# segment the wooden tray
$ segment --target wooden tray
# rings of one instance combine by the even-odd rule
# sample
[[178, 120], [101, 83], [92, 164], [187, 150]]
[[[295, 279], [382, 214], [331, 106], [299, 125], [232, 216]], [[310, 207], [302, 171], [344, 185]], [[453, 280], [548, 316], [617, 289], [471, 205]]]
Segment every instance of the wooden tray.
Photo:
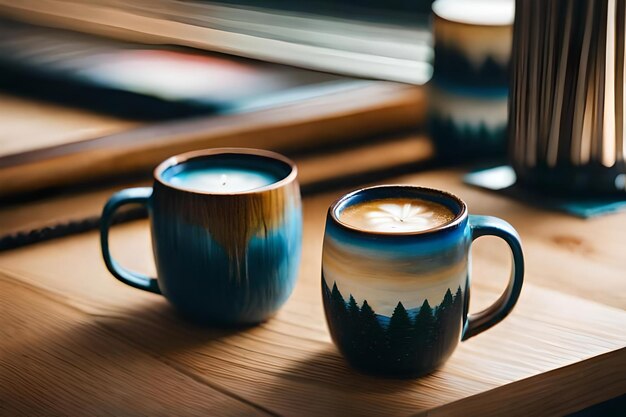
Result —
[[[438, 371], [421, 379], [397, 380], [365, 376], [348, 367], [329, 339], [321, 307], [320, 260], [325, 212], [330, 202], [346, 190], [304, 198], [305, 229], [303, 259], [299, 281], [293, 296], [276, 317], [260, 326], [233, 331], [195, 327], [179, 319], [162, 297], [129, 288], [110, 276], [100, 258], [98, 234], [93, 232], [0, 253], [0, 327], [4, 336], [0, 338], [0, 408], [8, 415], [66, 414], [71, 415], [274, 415], [289, 416], [338, 415], [416, 415], [549, 416], [565, 414], [626, 393], [626, 333], [625, 241], [626, 213], [585, 221], [543, 211], [462, 185], [460, 172], [442, 171], [396, 178], [392, 182], [417, 184], [448, 189], [466, 200], [472, 213], [497, 215], [511, 222], [521, 233], [527, 261], [526, 284], [513, 314], [491, 330], [461, 344], [450, 360]], [[491, 303], [504, 287], [509, 267], [503, 242], [482, 239], [475, 245], [471, 310], [475, 311]], [[137, 221], [114, 228], [112, 238], [113, 253], [128, 267], [153, 273], [147, 221]]]

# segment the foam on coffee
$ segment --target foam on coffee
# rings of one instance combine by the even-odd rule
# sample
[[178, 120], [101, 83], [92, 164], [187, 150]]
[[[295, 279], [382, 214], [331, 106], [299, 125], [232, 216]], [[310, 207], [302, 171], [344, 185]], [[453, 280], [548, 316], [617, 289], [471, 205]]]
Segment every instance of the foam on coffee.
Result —
[[344, 208], [338, 215], [340, 221], [354, 228], [374, 232], [400, 233], [426, 231], [437, 227], [453, 220], [455, 216], [451, 209], [442, 204], [420, 198], [386, 198], [359, 202]]

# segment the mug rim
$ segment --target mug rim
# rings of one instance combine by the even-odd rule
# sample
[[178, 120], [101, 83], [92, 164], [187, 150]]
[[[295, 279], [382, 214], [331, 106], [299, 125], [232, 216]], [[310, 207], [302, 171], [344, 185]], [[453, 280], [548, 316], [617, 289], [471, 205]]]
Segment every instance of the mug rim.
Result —
[[[296, 164], [290, 159], [279, 153], [267, 150], [253, 148], [231, 147], [222, 147], [218, 148], [210, 148], [185, 152], [168, 158], [159, 164], [153, 171], [154, 180], [166, 187], [193, 194], [229, 196], [257, 194], [280, 188], [295, 181], [298, 174], [298, 170]], [[166, 181], [162, 176], [165, 171], [170, 168], [193, 160], [205, 157], [224, 154], [245, 155], [250, 155], [257, 156], [285, 163], [290, 169], [289, 173], [283, 178], [277, 181], [267, 185], [249, 190], [234, 192], [222, 192], [208, 191], [178, 186]]]
[[463, 26], [467, 26], [475, 28], [483, 28], [504, 29], [513, 28], [513, 22], [504, 24], [500, 23], [496, 24], [480, 23], [472, 23], [463, 21], [455, 20], [440, 15], [433, 11], [433, 15], [435, 20], [440, 20], [452, 24]]
[[[424, 235], [432, 234], [455, 228], [461, 224], [468, 215], [468, 211], [466, 203], [459, 197], [447, 191], [428, 187], [405, 184], [385, 184], [383, 185], [377, 185], [361, 188], [348, 193], [340, 197], [333, 202], [329, 208], [329, 215], [335, 224], [350, 231], [366, 235], [393, 237]], [[348, 200], [361, 193], [377, 189], [392, 189], [390, 188], [407, 189], [423, 193], [437, 194], [449, 199], [453, 200], [459, 205], [460, 209], [453, 219], [449, 221], [430, 229], [402, 232], [374, 231], [356, 227], [343, 222], [337, 215], [337, 209]]]

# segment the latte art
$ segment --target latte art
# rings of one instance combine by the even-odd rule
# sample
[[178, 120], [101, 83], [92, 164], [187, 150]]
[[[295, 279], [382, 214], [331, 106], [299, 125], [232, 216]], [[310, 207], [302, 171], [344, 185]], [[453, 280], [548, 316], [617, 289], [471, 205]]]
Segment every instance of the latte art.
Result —
[[401, 206], [398, 204], [381, 204], [378, 210], [366, 213], [365, 217], [368, 223], [378, 229], [384, 230], [393, 229], [405, 229], [410, 230], [414, 228], [418, 228], [429, 227], [433, 221], [434, 213], [421, 206], [415, 206], [410, 203], [406, 203]]
[[386, 199], [367, 201], [349, 206], [342, 210], [339, 217], [342, 222], [357, 229], [376, 232], [401, 233], [423, 231], [431, 229], [448, 222], [454, 218], [453, 212], [444, 205], [423, 199]]

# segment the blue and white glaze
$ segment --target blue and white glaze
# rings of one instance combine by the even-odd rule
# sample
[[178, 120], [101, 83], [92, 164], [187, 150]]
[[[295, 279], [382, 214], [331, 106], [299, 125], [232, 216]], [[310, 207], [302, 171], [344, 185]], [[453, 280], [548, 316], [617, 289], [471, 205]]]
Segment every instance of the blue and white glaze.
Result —
[[[168, 203], [158, 196], [154, 200], [151, 219], [153, 244], [161, 292], [184, 314], [202, 321], [248, 324], [264, 321], [278, 310], [290, 295], [295, 284], [301, 255], [302, 219], [298, 188], [291, 190], [291, 198], [286, 198], [278, 222], [262, 221], [256, 225], [250, 224], [249, 233], [242, 239], [237, 239], [235, 228], [228, 227], [227, 216], [243, 216], [233, 222], [245, 221], [243, 213], [236, 211], [229, 213], [212, 213], [219, 219], [213, 222], [178, 214], [173, 214]], [[183, 200], [189, 205], [202, 206], [202, 201]], [[228, 228], [226, 239], [220, 239], [221, 228]], [[242, 204], [240, 210], [246, 211], [246, 204]], [[176, 197], [167, 193], [165, 199]], [[248, 209], [256, 210], [254, 203]]]
[[458, 226], [449, 231], [419, 237], [386, 235], [373, 237], [357, 235], [331, 221], [327, 222], [323, 256], [323, 272], [329, 288], [336, 284], [342, 293], [347, 296], [352, 295], [360, 306], [366, 300], [376, 313], [390, 317], [400, 301], [406, 309], [418, 308], [426, 298], [435, 305], [441, 300], [448, 289], [455, 291], [458, 287], [465, 288], [467, 277], [467, 252], [471, 240], [466, 218]]
[[[334, 341], [352, 366], [375, 374], [415, 376], [428, 373], [446, 361], [462, 338], [476, 333], [468, 328], [467, 309], [469, 299], [469, 249], [474, 236], [465, 204], [458, 198], [443, 192], [410, 186], [376, 186], [347, 195], [330, 207], [326, 222], [322, 263], [322, 292], [327, 320]], [[356, 229], [341, 222], [341, 209], [361, 201], [389, 198], [424, 198], [445, 205], [453, 211], [455, 218], [447, 223], [430, 230], [412, 233], [380, 233]], [[523, 265], [518, 257], [518, 265], [522, 265], [522, 270], [516, 271], [520, 290]]]
[[[121, 280], [134, 286], [163, 294], [185, 316], [199, 322], [242, 325], [258, 323], [272, 316], [289, 297], [295, 284], [301, 255], [302, 215], [300, 195], [295, 168], [290, 162], [269, 152], [237, 149], [208, 151], [186, 157], [184, 161], [167, 161], [155, 170], [155, 181], [153, 189], [147, 188], [144, 202], [149, 208], [153, 247], [157, 269], [157, 281], [144, 277], [153, 287], [148, 289], [132, 275], [139, 275], [122, 269], [112, 261], [111, 272]], [[244, 192], [222, 193], [195, 191], [167, 182], [172, 173], [167, 170], [202, 169], [205, 163], [222, 163], [228, 150], [230, 157], [242, 160], [262, 171], [266, 164], [270, 164], [268, 169], [275, 173], [277, 180], [274, 184]]]

